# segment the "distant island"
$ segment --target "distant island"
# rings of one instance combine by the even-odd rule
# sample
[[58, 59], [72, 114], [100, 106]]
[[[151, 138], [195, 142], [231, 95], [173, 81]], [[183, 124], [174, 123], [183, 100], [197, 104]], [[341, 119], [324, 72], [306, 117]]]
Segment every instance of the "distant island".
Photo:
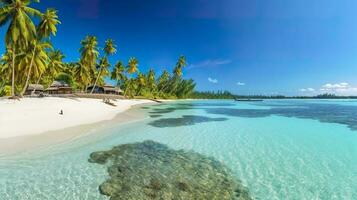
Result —
[[231, 92], [227, 91], [210, 91], [202, 92], [196, 91], [191, 94], [190, 97], [194, 99], [357, 99], [357, 96], [341, 96], [333, 94], [326, 93], [313, 96], [294, 96], [274, 95], [240, 95], [232, 94]]

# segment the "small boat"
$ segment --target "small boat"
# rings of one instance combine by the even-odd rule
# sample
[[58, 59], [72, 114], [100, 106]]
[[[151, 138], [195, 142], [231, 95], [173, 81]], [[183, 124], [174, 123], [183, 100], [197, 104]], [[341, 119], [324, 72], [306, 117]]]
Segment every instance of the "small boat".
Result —
[[264, 100], [262, 99], [241, 99], [235, 98], [235, 101], [248, 102], [261, 102]]

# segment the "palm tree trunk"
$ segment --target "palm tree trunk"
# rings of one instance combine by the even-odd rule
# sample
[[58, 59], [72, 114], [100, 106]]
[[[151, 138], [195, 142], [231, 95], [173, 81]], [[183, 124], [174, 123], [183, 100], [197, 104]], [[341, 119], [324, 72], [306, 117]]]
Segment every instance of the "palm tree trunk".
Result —
[[129, 87], [128, 87], [130, 83], [131, 82], [129, 82], [125, 89], [124, 96], [126, 99], [126, 95]]
[[[36, 85], [38, 85], [42, 77], [43, 73], [41, 73], [39, 78], [36, 83]], [[36, 91], [36, 87], [34, 87], [33, 93], [37, 92]]]
[[131, 84], [131, 74], [129, 74], [129, 79], [127, 80], [128, 82], [128, 84], [127, 84], [125, 89], [124, 96], [126, 99], [126, 96], [128, 89]]
[[164, 88], [165, 90], [168, 84], [166, 84], [161, 88], [160, 89], [158, 92], [159, 93], [161, 93], [162, 90], [163, 92]]
[[27, 89], [30, 77], [31, 72], [33, 65], [35, 55], [35, 51], [33, 51], [33, 53], [30, 64], [29, 70], [28, 70], [26, 82], [24, 87], [21, 93], [21, 96], [23, 96]]
[[12, 97], [15, 97], [15, 59], [16, 55], [15, 50], [15, 45], [13, 45], [13, 49], [12, 62], [12, 82], [11, 93]]
[[136, 95], [139, 96], [141, 95], [141, 92], [143, 87], [141, 85]]
[[170, 89], [169, 93], [171, 94], [176, 92], [177, 88], [177, 83], [180, 79], [180, 77], [178, 76], [174, 76], [172, 80], [171, 81], [172, 87]]
[[91, 91], [91, 94], [93, 94], [95, 88], [101, 74], [102, 68], [102, 66], [101, 66], [98, 74], [95, 82], [93, 87]]
[[164, 89], [165, 91], [167, 87], [171, 84], [171, 80], [170, 80], [157, 92], [159, 93], [164, 91]]

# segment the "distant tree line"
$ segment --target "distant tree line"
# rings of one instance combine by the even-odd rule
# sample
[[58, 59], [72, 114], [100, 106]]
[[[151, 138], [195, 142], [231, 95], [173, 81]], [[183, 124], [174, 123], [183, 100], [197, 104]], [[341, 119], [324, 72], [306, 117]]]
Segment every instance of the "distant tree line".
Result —
[[327, 94], [329, 93], [313, 96], [294, 96], [274, 95], [235, 95], [228, 91], [194, 91], [189, 97], [193, 99], [357, 99], [357, 96], [340, 96], [333, 94]]
[[235, 99], [233, 98], [237, 97], [228, 91], [208, 91], [204, 92], [196, 91], [189, 96], [189, 98], [196, 99]]

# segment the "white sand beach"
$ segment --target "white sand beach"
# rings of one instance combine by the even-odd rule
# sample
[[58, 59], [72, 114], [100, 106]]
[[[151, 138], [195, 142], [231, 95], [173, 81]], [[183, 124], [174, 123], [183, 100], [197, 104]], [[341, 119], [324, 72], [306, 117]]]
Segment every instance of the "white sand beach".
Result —
[[[26, 98], [19, 100], [21, 101], [4, 99], [0, 100], [0, 139], [10, 138], [14, 137], [34, 135], [63, 129], [112, 119], [118, 114], [123, 112], [136, 105], [153, 102], [149, 100], [123, 100], [111, 101], [117, 106], [111, 106], [104, 103], [99, 99], [73, 98], [62, 98], [48, 97], [46, 98]], [[58, 114], [63, 110], [63, 115]]]

